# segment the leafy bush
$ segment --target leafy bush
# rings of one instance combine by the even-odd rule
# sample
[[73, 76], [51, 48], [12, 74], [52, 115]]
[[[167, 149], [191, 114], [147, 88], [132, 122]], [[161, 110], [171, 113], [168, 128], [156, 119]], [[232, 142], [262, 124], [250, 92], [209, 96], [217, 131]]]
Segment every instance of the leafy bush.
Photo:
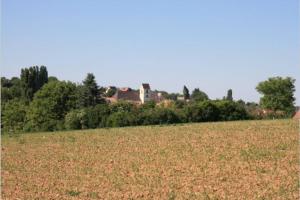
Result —
[[132, 114], [134, 113], [126, 112], [117, 111], [119, 112], [115, 112], [110, 115], [107, 120], [107, 126], [110, 127], [120, 127], [136, 125], [137, 124], [136, 122], [135, 115]]
[[79, 117], [79, 110], [73, 110], [68, 113], [67, 114], [65, 117], [65, 127], [70, 130], [77, 129], [81, 129], [81, 121]]
[[131, 112], [135, 110], [135, 105], [129, 102], [123, 101], [119, 101], [119, 102], [111, 104], [110, 106], [110, 110], [112, 113], [117, 112]]
[[152, 109], [154, 109], [156, 107], [156, 103], [153, 101], [149, 101], [147, 102], [146, 102], [139, 107], [139, 110], [142, 111], [146, 111]]
[[220, 120], [227, 121], [236, 120], [240, 120], [249, 119], [249, 116], [244, 106], [236, 102], [232, 101], [223, 100], [221, 101], [217, 101], [216, 104], [220, 112]]
[[109, 115], [109, 108], [107, 104], [100, 104], [94, 107], [90, 107], [81, 109], [73, 110], [66, 114], [65, 119], [65, 127], [70, 130], [75, 129], [85, 129], [90, 128], [105, 127], [106, 125], [106, 121]]
[[191, 98], [193, 101], [199, 101], [197, 102], [201, 101], [205, 101], [209, 99], [208, 95], [204, 92], [200, 90], [198, 89], [200, 88], [195, 88], [192, 93]]
[[179, 117], [174, 110], [173, 110], [169, 108], [157, 108], [153, 114], [154, 114], [154, 122], [156, 122], [156, 124], [167, 124], [178, 123], [180, 122], [180, 118]]
[[198, 106], [201, 111], [201, 121], [205, 122], [212, 121], [217, 121], [219, 118], [220, 111], [219, 110], [215, 104], [210, 101], [203, 101], [205, 102], [201, 102]]
[[193, 103], [184, 107], [184, 111], [185, 118], [187, 122], [198, 122], [217, 121], [219, 118], [219, 110], [215, 104], [210, 101], [205, 101], [203, 102], [197, 103]]
[[25, 103], [22, 101], [14, 99], [7, 102], [4, 107], [2, 113], [3, 117], [2, 118], [3, 131], [6, 132], [10, 133], [14, 133], [22, 131], [25, 123], [25, 119], [27, 107]]
[[107, 104], [99, 104], [94, 107], [90, 107], [85, 109], [87, 117], [87, 127], [90, 128], [105, 127], [106, 123], [106, 121], [110, 113], [110, 112], [109, 108]]
[[155, 113], [155, 109], [149, 109], [147, 110], [140, 110], [139, 114], [137, 116], [137, 124], [140, 125], [153, 125], [158, 123], [154, 114]]
[[98, 115], [98, 127], [105, 127], [106, 125], [107, 118], [109, 117], [110, 113], [110, 109], [108, 105], [106, 104], [98, 104], [100, 105], [96, 105], [94, 108], [96, 111]]
[[177, 113], [177, 112], [170, 108], [166, 108], [158, 107], [154, 109], [143, 110], [138, 113], [137, 118], [137, 124], [142, 125], [146, 125], [165, 124], [169, 124], [182, 122], [181, 121], [180, 117]]

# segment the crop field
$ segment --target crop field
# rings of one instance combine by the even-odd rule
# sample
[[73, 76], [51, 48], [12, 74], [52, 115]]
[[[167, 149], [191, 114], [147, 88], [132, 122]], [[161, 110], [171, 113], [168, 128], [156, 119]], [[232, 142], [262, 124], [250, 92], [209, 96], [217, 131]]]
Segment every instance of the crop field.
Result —
[[299, 199], [299, 126], [297, 121], [287, 120], [271, 120], [269, 121], [251, 121], [185, 124], [165, 126], [155, 126], [133, 127], [47, 133], [41, 133], [25, 134], [11, 137], [3, 135], [2, 140], [1, 172], [2, 176], [1, 183], [2, 199], [104, 199]]

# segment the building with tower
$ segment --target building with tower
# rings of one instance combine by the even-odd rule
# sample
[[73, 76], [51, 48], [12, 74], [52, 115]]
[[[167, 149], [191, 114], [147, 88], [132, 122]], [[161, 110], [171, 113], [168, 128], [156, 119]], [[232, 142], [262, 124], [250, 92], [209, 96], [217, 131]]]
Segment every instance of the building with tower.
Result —
[[138, 104], [144, 104], [144, 103], [149, 101], [153, 101], [157, 103], [161, 102], [163, 99], [161, 93], [153, 91], [152, 92], [150, 86], [148, 83], [144, 83], [140, 86], [139, 90], [134, 90], [128, 87], [124, 88], [118, 88], [113, 96], [109, 98], [106, 98], [107, 101], [113, 103], [121, 100], [126, 101], [127, 101]]

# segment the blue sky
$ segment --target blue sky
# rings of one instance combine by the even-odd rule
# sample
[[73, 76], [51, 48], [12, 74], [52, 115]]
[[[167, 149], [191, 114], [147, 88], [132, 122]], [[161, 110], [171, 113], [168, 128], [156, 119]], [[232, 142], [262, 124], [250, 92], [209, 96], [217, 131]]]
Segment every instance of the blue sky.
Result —
[[98, 84], [102, 86], [112, 85], [138, 88], [142, 82], [148, 82], [153, 89], [165, 90], [171, 92], [181, 92], [184, 84], [191, 90], [196, 87], [206, 92], [210, 98], [222, 98], [226, 93], [227, 89], [232, 88], [235, 99], [243, 99], [247, 101], [259, 101], [259, 95], [255, 89], [257, 83], [273, 76], [291, 76], [297, 80], [296, 89], [297, 104], [300, 105], [300, 61], [299, 2], [295, 0], [191, 0], [184, 1], [168, 0], [135, 1], [131, 0], [122, 1], [112, 0], [53, 0], [49, 1], [33, 0], [2, 0], [1, 24], [2, 28], [1, 75], [9, 77], [14, 76], [19, 76], [21, 68], [36, 65], [46, 65], [50, 74], [60, 79], [81, 82], [89, 71], [94, 73], [97, 79]]

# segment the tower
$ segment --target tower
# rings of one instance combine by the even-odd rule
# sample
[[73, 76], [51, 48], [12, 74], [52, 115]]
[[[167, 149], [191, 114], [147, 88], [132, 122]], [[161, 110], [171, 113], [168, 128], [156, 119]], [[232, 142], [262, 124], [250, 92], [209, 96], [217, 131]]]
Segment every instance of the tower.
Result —
[[140, 87], [140, 99], [142, 103], [143, 104], [151, 99], [151, 94], [150, 85], [147, 83], [143, 83]]

